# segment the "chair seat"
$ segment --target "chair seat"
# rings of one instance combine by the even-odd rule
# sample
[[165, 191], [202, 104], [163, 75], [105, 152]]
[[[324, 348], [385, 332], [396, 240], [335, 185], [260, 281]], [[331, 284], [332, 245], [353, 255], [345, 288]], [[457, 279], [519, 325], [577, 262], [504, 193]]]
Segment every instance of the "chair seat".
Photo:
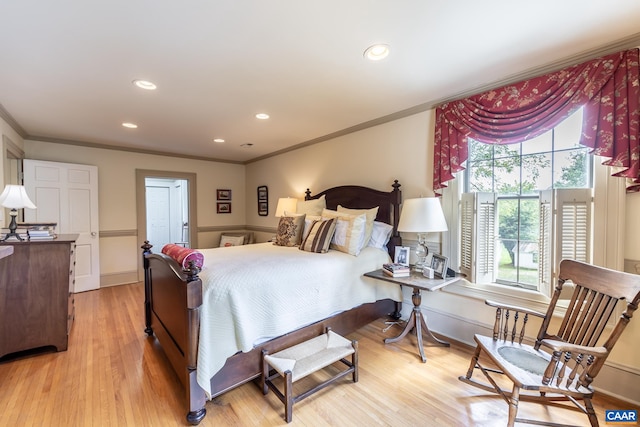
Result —
[[493, 338], [481, 335], [475, 335], [474, 338], [477, 343], [501, 370], [516, 384], [522, 389], [529, 390], [551, 392], [557, 391], [564, 394], [587, 395], [592, 394], [594, 390], [582, 386], [570, 389], [551, 383], [543, 386], [542, 379], [543, 375], [551, 359], [551, 355], [541, 350], [536, 350], [532, 346], [506, 340], [494, 340]]

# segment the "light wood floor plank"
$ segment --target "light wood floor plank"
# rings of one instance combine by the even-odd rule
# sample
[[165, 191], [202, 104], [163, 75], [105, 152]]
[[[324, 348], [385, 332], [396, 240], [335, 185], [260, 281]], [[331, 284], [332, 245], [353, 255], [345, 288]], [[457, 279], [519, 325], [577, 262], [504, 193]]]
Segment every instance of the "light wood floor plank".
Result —
[[[184, 394], [177, 378], [156, 341], [144, 333], [143, 286], [139, 283], [76, 294], [76, 317], [67, 352], [41, 354], [0, 363], [0, 426], [97, 426], [185, 426]], [[359, 341], [360, 361], [360, 382], [353, 384], [348, 377], [294, 405], [292, 426], [502, 426], [507, 422], [507, 406], [503, 401], [459, 381], [457, 377], [467, 371], [471, 354], [469, 348], [454, 344], [450, 349], [428, 344], [426, 350], [427, 364], [420, 363], [414, 337], [410, 335], [398, 343], [386, 345], [381, 340], [399, 333], [399, 326], [383, 334], [384, 323], [382, 318], [348, 337]], [[271, 391], [266, 397], [256, 385], [249, 383], [209, 402], [202, 426], [284, 426], [284, 407]], [[573, 411], [558, 409], [543, 410], [539, 405], [521, 403], [521, 416], [533, 416], [543, 420], [588, 425], [586, 417]], [[597, 396], [594, 403], [602, 425], [604, 425], [604, 409], [636, 409], [625, 403]], [[296, 383], [297, 387], [325, 378], [328, 373], [320, 372]]]

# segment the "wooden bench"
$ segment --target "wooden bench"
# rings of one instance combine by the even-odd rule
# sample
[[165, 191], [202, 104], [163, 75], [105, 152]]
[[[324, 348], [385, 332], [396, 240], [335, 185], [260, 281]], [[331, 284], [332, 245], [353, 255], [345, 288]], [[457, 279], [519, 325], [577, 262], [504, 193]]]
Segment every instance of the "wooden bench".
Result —
[[[328, 329], [327, 332], [319, 336], [273, 354], [268, 354], [267, 350], [262, 351], [263, 359], [262, 382], [263, 394], [267, 394], [269, 389], [273, 390], [276, 395], [285, 405], [285, 420], [291, 423], [293, 404], [307, 397], [352, 372], [353, 383], [358, 381], [358, 360], [357, 341], [350, 341]], [[304, 392], [293, 396], [293, 383], [305, 377], [339, 361], [348, 367], [327, 380]], [[279, 390], [271, 380], [282, 376], [284, 383], [284, 393]], [[351, 361], [345, 359], [351, 354]]]

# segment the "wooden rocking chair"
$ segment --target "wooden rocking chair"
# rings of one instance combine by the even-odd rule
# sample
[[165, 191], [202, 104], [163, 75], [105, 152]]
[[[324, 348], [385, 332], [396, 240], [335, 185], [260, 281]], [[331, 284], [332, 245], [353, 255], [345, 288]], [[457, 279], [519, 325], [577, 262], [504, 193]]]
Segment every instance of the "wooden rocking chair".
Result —
[[[599, 426], [591, 401], [594, 391], [590, 385], [601, 369], [610, 352], [637, 308], [640, 300], [640, 276], [607, 269], [571, 260], [563, 260], [560, 265], [559, 280], [546, 314], [518, 307], [486, 302], [497, 309], [493, 337], [474, 335], [477, 346], [466, 375], [460, 376], [460, 380], [488, 391], [500, 394], [509, 405], [508, 426], [513, 426], [515, 421], [533, 424], [558, 426], [563, 425], [517, 418], [518, 402], [522, 400], [558, 406], [557, 402], [569, 401], [576, 405], [567, 407], [580, 410], [587, 415], [592, 426]], [[570, 302], [555, 334], [550, 333], [552, 316], [564, 284], [570, 282], [575, 286]], [[526, 324], [530, 316], [542, 317], [542, 323], [533, 346], [523, 344]], [[612, 329], [607, 324], [619, 300], [627, 301], [626, 309]], [[513, 387], [511, 391], [503, 390], [491, 375], [496, 373], [503, 374], [511, 380]], [[487, 379], [489, 384], [471, 378], [475, 368], [480, 369]], [[491, 368], [481, 364], [480, 359], [481, 354], [488, 356]]]

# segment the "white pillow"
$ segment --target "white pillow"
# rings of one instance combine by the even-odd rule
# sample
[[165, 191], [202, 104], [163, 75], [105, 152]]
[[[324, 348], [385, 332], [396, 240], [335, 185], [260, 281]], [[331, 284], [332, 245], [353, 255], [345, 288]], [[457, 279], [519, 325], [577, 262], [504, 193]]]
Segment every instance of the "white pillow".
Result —
[[337, 218], [335, 231], [330, 248], [357, 256], [364, 246], [364, 241], [366, 230], [366, 214], [356, 215], [352, 215], [326, 209], [322, 211], [322, 218]]
[[368, 246], [370, 246], [385, 250], [387, 250], [386, 246], [390, 239], [393, 228], [391, 225], [382, 222], [376, 221], [373, 223], [373, 227], [371, 237]]
[[337, 211], [346, 213], [354, 215], [366, 214], [366, 230], [364, 240], [364, 245], [367, 245], [371, 237], [374, 222], [380, 207], [376, 207], [368, 209], [354, 209], [348, 208], [338, 205], [337, 207]]
[[301, 214], [320, 216], [322, 212], [326, 207], [326, 199], [324, 194], [320, 198], [304, 201], [297, 201], [296, 213]]
[[308, 235], [314, 221], [323, 219], [320, 215], [308, 215], [304, 214], [292, 213], [284, 210], [283, 215], [286, 216], [299, 216], [306, 215], [305, 218], [304, 228], [302, 238], [303, 242], [304, 241]]
[[243, 245], [245, 237], [243, 236], [228, 236], [222, 235], [220, 241], [220, 247], [227, 247], [234, 246]]

